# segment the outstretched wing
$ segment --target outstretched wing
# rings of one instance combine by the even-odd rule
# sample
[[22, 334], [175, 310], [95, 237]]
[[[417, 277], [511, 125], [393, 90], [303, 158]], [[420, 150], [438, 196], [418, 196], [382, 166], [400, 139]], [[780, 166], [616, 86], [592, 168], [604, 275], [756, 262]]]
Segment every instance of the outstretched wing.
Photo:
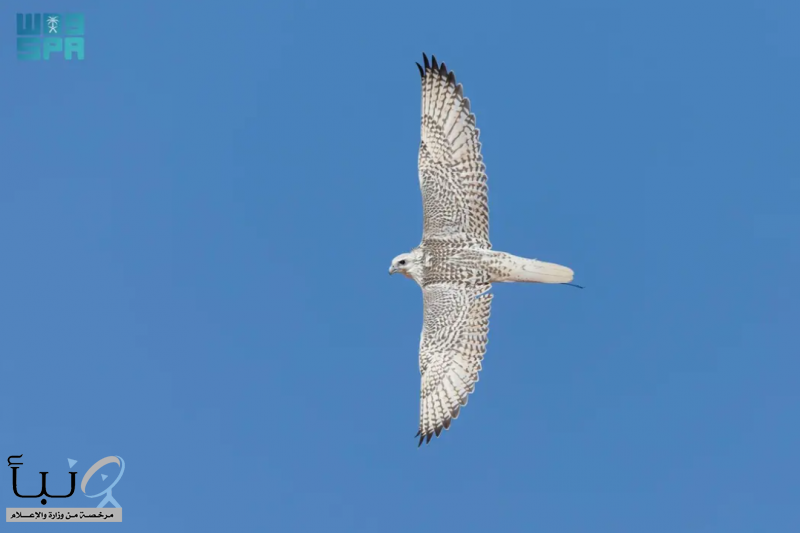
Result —
[[475, 117], [470, 111], [470, 101], [464, 97], [461, 84], [457, 84], [453, 72], [448, 72], [444, 63], [438, 65], [434, 55], [431, 64], [423, 53], [425, 67], [418, 65], [422, 78], [422, 105], [421, 138], [418, 163], [424, 215], [423, 242], [433, 240], [472, 245], [490, 249], [487, 180]]
[[443, 428], [449, 429], [451, 420], [457, 418], [461, 406], [466, 405], [468, 396], [474, 389], [488, 340], [488, 327], [492, 295], [485, 292], [491, 287], [487, 284], [471, 287], [447, 284], [433, 284], [423, 288], [424, 320], [420, 344], [419, 360], [421, 376], [420, 417], [419, 428], [420, 446], [426, 437], [428, 442], [434, 434], [438, 437]]

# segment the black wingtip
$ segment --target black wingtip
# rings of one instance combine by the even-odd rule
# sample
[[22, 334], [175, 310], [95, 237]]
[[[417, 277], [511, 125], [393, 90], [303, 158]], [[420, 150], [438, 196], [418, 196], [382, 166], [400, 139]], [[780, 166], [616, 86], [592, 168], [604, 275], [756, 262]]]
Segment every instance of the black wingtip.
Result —
[[455, 76], [453, 72], [449, 70], [444, 62], [439, 63], [435, 55], [432, 55], [429, 61], [427, 54], [423, 53], [424, 66], [417, 63], [417, 65], [423, 78], [429, 71], [434, 72], [447, 79], [447, 82], [455, 87], [457, 85]]

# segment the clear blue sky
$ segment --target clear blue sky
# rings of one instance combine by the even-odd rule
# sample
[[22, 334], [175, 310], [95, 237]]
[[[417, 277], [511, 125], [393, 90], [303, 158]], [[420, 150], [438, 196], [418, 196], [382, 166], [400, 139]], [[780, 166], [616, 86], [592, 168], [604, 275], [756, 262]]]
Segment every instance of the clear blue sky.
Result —
[[[124, 531], [221, 531], [233, 523], [243, 531], [519, 531], [617, 533], [787, 533], [800, 531], [798, 339], [800, 245], [800, 47], [798, 2], [488, 2], [156, 1], [116, 2], [9, 0], [0, 10], [0, 457], [25, 453], [19, 490], [34, 490], [38, 471], [50, 469], [54, 492], [66, 487], [67, 456], [80, 472], [107, 454], [123, 456], [127, 469], [114, 494], [125, 511]], [[422, 318], [420, 289], [410, 280], [386, 276], [391, 258], [419, 244], [422, 207], [417, 179], [420, 91], [416, 65], [425, 50], [453, 68], [476, 112], [489, 178], [492, 240], [496, 249], [569, 265], [586, 289], [528, 285], [496, 286], [489, 347], [478, 389], [449, 432], [426, 447], [416, 447], [419, 383], [417, 352]], [[14, 13], [81, 10], [86, 15], [86, 60], [17, 61]], [[0, 507], [18, 507], [7, 470], [0, 477]], [[79, 491], [69, 505], [93, 505]]]

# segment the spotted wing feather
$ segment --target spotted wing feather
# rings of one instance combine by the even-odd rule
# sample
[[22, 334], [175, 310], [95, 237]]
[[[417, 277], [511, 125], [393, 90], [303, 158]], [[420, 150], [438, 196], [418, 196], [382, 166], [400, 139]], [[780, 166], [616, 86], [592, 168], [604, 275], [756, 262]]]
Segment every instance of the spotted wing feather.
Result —
[[468, 287], [455, 284], [433, 284], [423, 288], [424, 318], [420, 346], [419, 362], [421, 375], [420, 415], [419, 428], [420, 446], [425, 438], [429, 442], [433, 435], [439, 436], [443, 428], [449, 429], [451, 420], [457, 418], [461, 406], [466, 405], [468, 395], [474, 391], [488, 339], [488, 327], [492, 295], [488, 293], [490, 284]]
[[443, 241], [453, 244], [462, 244], [488, 249], [492, 247], [489, 238], [488, 194], [487, 181], [475, 117], [470, 110], [470, 102], [463, 94], [462, 85], [456, 83], [455, 74], [448, 72], [444, 63], [439, 65], [434, 56], [431, 64], [423, 54], [425, 67], [418, 64], [422, 78], [422, 104], [421, 137], [418, 165], [424, 212], [423, 244], [427, 241]]

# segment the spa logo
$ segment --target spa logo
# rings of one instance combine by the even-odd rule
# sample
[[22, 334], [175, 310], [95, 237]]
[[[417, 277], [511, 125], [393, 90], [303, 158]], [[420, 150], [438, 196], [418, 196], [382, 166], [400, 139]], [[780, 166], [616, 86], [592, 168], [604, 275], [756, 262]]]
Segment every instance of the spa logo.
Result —
[[84, 15], [80, 13], [17, 13], [16, 18], [17, 59], [26, 61], [47, 60], [54, 58], [83, 60], [85, 52], [84, 29]]

